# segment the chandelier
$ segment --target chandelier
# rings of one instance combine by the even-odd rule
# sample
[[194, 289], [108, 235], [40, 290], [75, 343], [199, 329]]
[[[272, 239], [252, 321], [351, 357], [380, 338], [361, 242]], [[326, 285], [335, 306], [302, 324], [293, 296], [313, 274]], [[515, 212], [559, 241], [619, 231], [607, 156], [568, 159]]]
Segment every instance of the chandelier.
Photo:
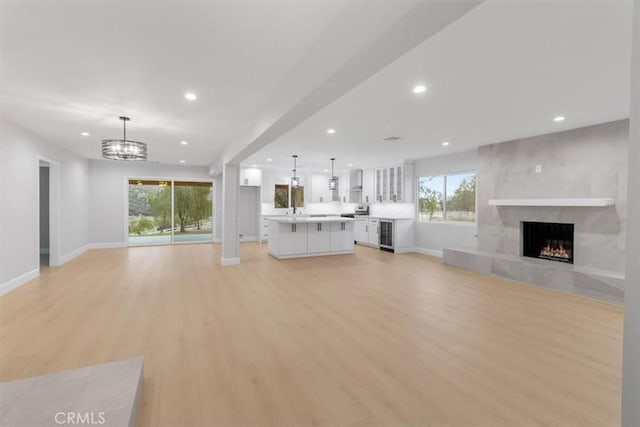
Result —
[[145, 143], [129, 140], [126, 139], [126, 123], [131, 118], [122, 116], [118, 118], [123, 121], [124, 131], [124, 135], [123, 139], [108, 139], [102, 140], [101, 146], [102, 148], [102, 158], [113, 160], [138, 161], [147, 161], [147, 144]]
[[335, 158], [331, 158], [332, 165], [331, 166], [331, 178], [329, 178], [328, 183], [328, 189], [334, 191], [338, 190], [339, 182], [339, 177], [335, 176], [334, 173], [334, 164]]

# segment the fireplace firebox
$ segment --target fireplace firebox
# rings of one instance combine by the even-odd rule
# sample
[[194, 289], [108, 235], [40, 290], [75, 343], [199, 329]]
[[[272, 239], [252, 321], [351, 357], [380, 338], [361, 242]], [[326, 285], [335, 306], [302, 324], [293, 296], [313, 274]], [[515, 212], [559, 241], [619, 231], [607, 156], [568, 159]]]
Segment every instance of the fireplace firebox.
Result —
[[535, 222], [522, 222], [522, 228], [523, 256], [574, 264], [574, 224]]

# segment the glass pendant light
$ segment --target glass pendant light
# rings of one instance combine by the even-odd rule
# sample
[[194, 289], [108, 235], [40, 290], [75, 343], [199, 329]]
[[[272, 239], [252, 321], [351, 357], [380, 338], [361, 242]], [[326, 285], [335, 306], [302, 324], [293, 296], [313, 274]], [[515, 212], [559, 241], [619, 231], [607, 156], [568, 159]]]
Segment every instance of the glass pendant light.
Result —
[[293, 170], [293, 175], [291, 178], [291, 188], [295, 189], [299, 187], [300, 181], [299, 177], [296, 176], [296, 172], [297, 160], [298, 155], [293, 155], [294, 165], [292, 172]]
[[336, 191], [338, 190], [339, 184], [339, 177], [335, 176], [334, 173], [334, 164], [335, 158], [331, 158], [332, 165], [331, 168], [331, 178], [329, 178], [328, 182], [328, 186], [329, 190]]

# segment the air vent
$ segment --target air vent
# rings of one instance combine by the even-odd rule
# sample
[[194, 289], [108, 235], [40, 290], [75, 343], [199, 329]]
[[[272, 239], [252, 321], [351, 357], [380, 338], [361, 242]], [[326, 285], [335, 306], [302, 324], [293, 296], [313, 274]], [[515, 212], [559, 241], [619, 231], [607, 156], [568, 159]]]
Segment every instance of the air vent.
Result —
[[392, 142], [396, 142], [402, 139], [401, 137], [395, 136], [391, 136], [383, 139], [386, 141]]

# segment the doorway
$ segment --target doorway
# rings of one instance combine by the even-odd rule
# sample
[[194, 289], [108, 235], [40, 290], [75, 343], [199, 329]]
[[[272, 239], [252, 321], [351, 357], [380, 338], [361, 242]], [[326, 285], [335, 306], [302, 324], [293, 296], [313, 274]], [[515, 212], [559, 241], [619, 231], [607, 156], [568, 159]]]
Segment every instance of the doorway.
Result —
[[240, 186], [238, 201], [238, 227], [239, 239], [242, 241], [258, 241], [260, 236], [259, 230], [260, 210], [260, 187], [252, 186]]
[[40, 253], [39, 264], [40, 268], [48, 268], [50, 265], [50, 203], [50, 164], [40, 159], [39, 164], [39, 255]]

